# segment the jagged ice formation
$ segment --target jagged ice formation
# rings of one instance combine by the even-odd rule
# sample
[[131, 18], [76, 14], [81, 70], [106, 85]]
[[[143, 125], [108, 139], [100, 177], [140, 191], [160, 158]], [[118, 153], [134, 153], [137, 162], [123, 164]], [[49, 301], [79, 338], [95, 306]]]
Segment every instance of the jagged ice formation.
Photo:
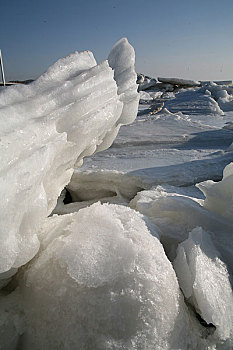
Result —
[[[23, 349], [97, 349], [157, 350], [231, 349], [233, 345], [232, 291], [231, 286], [233, 266], [232, 223], [232, 200], [233, 170], [232, 163], [225, 168], [222, 181], [216, 183], [207, 181], [197, 185], [205, 195], [205, 200], [192, 197], [190, 189], [166, 185], [140, 187], [138, 179], [116, 173], [110, 178], [105, 190], [94, 184], [94, 196], [89, 195], [83, 185], [79, 188], [79, 176], [68, 187], [72, 196], [83, 197], [86, 202], [74, 205], [78, 212], [51, 216], [61, 192], [69, 183], [75, 167], [80, 166], [84, 157], [108, 148], [112, 143], [122, 125], [131, 123], [136, 118], [139, 96], [137, 91], [134, 50], [125, 38], [115, 44], [106, 61], [97, 64], [91, 52], [75, 53], [57, 62], [44, 74], [30, 85], [12, 87], [0, 93], [1, 166], [0, 177], [2, 196], [0, 218], [0, 350]], [[120, 190], [112, 201], [122, 205], [94, 203], [97, 198], [107, 202], [112, 186], [117, 183]], [[212, 96], [218, 91], [218, 98], [229, 98], [225, 93], [213, 88]], [[86, 186], [92, 181], [90, 174]]]
[[[1, 116], [1, 185], [3, 201], [1, 202], [0, 273], [19, 267], [27, 262], [35, 255], [39, 248], [39, 243], [36, 233], [39, 222], [49, 215], [54, 208], [60, 192], [69, 181], [73, 172], [74, 165], [81, 165], [83, 157], [110, 146], [122, 124], [130, 122], [136, 117], [138, 101], [136, 78], [134, 70], [134, 51], [126, 39], [122, 39], [115, 46], [110, 54], [113, 64], [118, 64], [115, 74], [119, 83], [119, 87], [114, 79], [114, 72], [110, 67], [107, 60], [97, 65], [92, 53], [88, 51], [73, 54], [57, 62], [45, 73], [33, 83], [27, 86], [15, 86], [4, 91], [0, 96]], [[127, 70], [126, 79], [118, 78], [118, 70]], [[133, 110], [130, 115], [125, 112], [129, 104]], [[121, 55], [123, 45], [123, 58]]]

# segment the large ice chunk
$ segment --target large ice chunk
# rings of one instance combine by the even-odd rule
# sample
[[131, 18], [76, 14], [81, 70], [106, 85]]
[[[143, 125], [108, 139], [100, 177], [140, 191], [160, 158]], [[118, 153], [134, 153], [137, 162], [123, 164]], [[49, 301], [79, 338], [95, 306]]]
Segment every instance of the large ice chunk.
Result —
[[[120, 100], [113, 70], [109, 66], [107, 60], [97, 66], [92, 52], [86, 51], [82, 53], [76, 52], [66, 58], [60, 60], [51, 67], [39, 79], [27, 86], [17, 86], [4, 90], [0, 95], [0, 123], [1, 149], [0, 184], [2, 199], [0, 206], [0, 273], [21, 266], [27, 262], [35, 255], [39, 248], [39, 243], [36, 232], [41, 220], [48, 216], [54, 208], [58, 197], [65, 185], [69, 182], [72, 175], [75, 163], [81, 165], [83, 157], [92, 154], [98, 149], [104, 149], [110, 146], [120, 126], [124, 122], [121, 119], [123, 104]], [[130, 61], [129, 75], [125, 76], [125, 85], [130, 78], [129, 87], [133, 84], [133, 74], [132, 57]], [[136, 117], [137, 94], [134, 94], [134, 110], [130, 115], [130, 120]], [[133, 52], [133, 48], [128, 44], [127, 48]], [[117, 63], [117, 56], [113, 62]], [[124, 67], [128, 64], [124, 60]], [[118, 66], [122, 64], [121, 59]]]
[[215, 246], [221, 254], [222, 258], [227, 265], [232, 274], [233, 272], [233, 238], [232, 240], [233, 225], [230, 221], [228, 222], [219, 215], [208, 210], [202, 206], [203, 201], [193, 188], [180, 188], [172, 186], [164, 185], [162, 186], [157, 186], [153, 189], [139, 192], [130, 203], [131, 207], [139, 211], [144, 215], [148, 216], [151, 221], [159, 227], [161, 240], [164, 246], [169, 259], [173, 261], [176, 255], [176, 249], [178, 244], [187, 239], [189, 234], [195, 227], [200, 226], [210, 234]]
[[229, 279], [229, 274], [225, 265], [222, 261], [219, 253], [214, 246], [210, 237], [201, 227], [195, 229], [189, 234], [189, 238], [179, 245], [177, 252], [177, 256], [173, 264], [178, 277], [180, 286], [185, 296], [193, 305], [204, 320], [209, 324], [213, 324], [216, 328], [216, 335], [223, 340], [231, 340], [231, 345], [233, 345], [233, 295], [231, 285]]
[[190, 325], [186, 307], [183, 300], [172, 265], [168, 260], [157, 237], [155, 228], [139, 214], [129, 208], [121, 206], [97, 203], [74, 214], [53, 217], [46, 220], [39, 236], [42, 242], [41, 251], [37, 257], [28, 267], [20, 290], [24, 294], [27, 323], [27, 329], [24, 335], [24, 349], [111, 349], [161, 349], [187, 349], [190, 344], [192, 350], [196, 348], [195, 329], [190, 335], [188, 329]]
[[206, 197], [203, 204], [204, 207], [216, 213], [217, 213], [231, 221], [233, 221], [233, 163], [228, 164], [223, 171], [223, 176], [222, 181], [216, 182], [209, 180], [198, 184], [197, 187], [203, 192]]

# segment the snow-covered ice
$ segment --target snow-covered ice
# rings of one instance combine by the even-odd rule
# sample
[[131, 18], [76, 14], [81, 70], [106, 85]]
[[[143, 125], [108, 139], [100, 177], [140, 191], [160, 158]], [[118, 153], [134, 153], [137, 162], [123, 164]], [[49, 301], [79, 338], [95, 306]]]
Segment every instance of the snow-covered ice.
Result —
[[78, 347], [84, 349], [155, 349], [185, 348], [189, 345], [195, 345], [198, 341], [196, 333], [191, 334], [189, 326], [190, 321], [188, 311], [179, 288], [175, 273], [165, 254], [162, 246], [158, 239], [155, 228], [140, 215], [131, 209], [120, 206], [97, 203], [74, 214], [49, 218], [39, 233], [42, 241], [42, 250], [26, 271], [20, 288], [25, 297], [26, 325], [24, 349], [58, 349], [66, 338], [66, 349]]
[[1, 165], [0, 185], [2, 197], [0, 215], [0, 349], [57, 349], [214, 350], [230, 350], [233, 345], [233, 302], [232, 297], [233, 249], [233, 192], [233, 126], [233, 86], [228, 82], [219, 84], [166, 78], [157, 80], [134, 72], [135, 52], [124, 37], [115, 44], [106, 61], [98, 64], [90, 51], [78, 52], [58, 61], [32, 84], [0, 89]]

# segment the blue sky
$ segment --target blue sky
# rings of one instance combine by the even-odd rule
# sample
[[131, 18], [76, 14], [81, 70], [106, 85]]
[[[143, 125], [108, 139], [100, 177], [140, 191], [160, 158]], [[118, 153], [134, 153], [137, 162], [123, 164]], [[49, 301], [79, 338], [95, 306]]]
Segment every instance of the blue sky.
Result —
[[167, 76], [195, 79], [233, 79], [233, 0], [167, 0], [163, 1], [151, 0], [55, 0], [1, 0], [0, 39], [0, 45], [3, 55], [6, 76], [7, 80], [36, 78], [46, 70], [54, 61], [76, 50], [80, 51], [88, 49], [93, 52], [98, 62], [105, 59], [114, 43], [125, 35], [136, 50], [136, 70], [154, 77]]

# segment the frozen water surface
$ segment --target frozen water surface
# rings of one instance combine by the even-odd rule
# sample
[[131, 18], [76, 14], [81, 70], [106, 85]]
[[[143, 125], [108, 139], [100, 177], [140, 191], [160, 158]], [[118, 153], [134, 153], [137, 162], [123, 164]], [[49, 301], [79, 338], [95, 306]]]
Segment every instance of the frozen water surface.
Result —
[[[160, 82], [135, 72], [135, 52], [124, 37], [115, 44], [106, 61], [98, 64], [90, 51], [75, 53], [57, 62], [43, 75], [31, 84], [1, 89], [0, 96], [1, 163], [0, 182], [2, 197], [0, 215], [0, 349], [71, 349], [200, 350], [230, 350], [233, 346], [233, 298], [232, 294], [233, 250], [232, 232], [233, 184], [233, 87], [228, 83], [199, 82], [174, 78], [159, 78]], [[138, 94], [136, 80], [140, 85]]]

